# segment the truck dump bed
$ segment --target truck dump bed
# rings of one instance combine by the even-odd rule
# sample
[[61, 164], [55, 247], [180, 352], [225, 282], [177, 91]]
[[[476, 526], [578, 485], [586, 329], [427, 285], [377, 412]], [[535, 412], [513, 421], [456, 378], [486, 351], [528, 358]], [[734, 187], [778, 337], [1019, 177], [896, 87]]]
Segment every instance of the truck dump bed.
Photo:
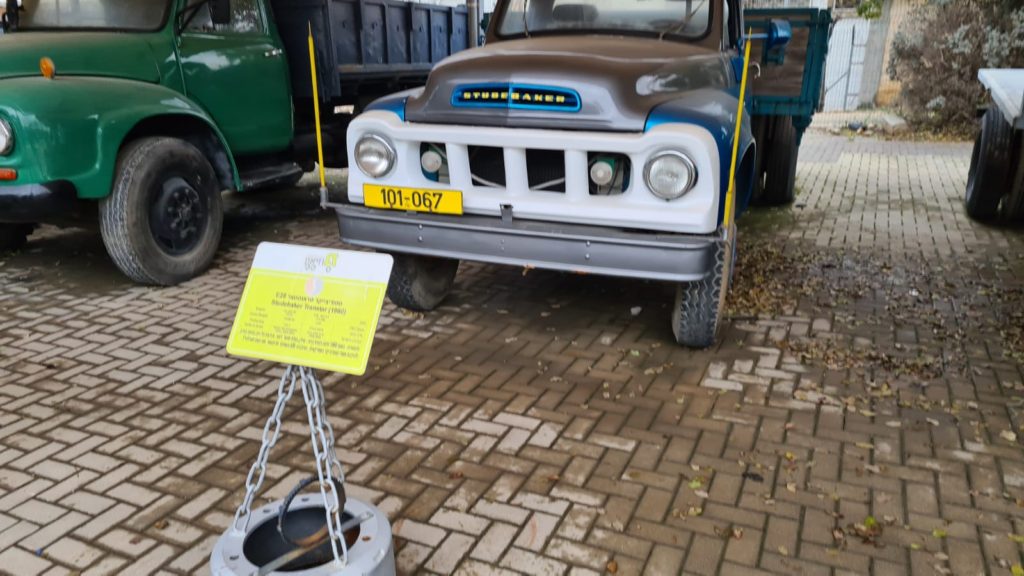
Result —
[[819, 108], [823, 83], [824, 69], [832, 20], [830, 11], [814, 8], [749, 8], [744, 11], [745, 23], [755, 33], [766, 33], [770, 19], [787, 20], [792, 27], [792, 39], [785, 49], [785, 59], [781, 65], [767, 61], [763, 52], [763, 42], [753, 44], [751, 61], [761, 63], [761, 77], [751, 79], [751, 87], [753, 114], [768, 116], [794, 116], [809, 125], [812, 114]]
[[309, 26], [312, 26], [317, 54], [321, 101], [356, 100], [360, 84], [386, 82], [395, 84], [424, 83], [433, 64], [454, 53], [468, 48], [467, 24], [468, 16], [466, 6], [452, 7], [395, 0], [272, 0], [278, 32], [285, 45], [291, 71], [293, 94], [299, 98], [311, 98], [311, 89], [307, 39]]

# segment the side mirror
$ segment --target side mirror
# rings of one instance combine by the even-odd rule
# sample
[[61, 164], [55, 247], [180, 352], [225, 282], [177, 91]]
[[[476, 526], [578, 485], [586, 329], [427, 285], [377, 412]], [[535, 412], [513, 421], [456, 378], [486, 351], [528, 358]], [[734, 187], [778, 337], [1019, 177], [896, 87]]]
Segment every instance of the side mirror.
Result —
[[792, 26], [788, 20], [773, 20], [769, 20], [768, 35], [766, 42], [766, 50], [770, 51], [787, 46], [792, 39]]
[[231, 23], [231, 11], [230, 0], [209, 0], [209, 9], [211, 20], [214, 25], [226, 25]]

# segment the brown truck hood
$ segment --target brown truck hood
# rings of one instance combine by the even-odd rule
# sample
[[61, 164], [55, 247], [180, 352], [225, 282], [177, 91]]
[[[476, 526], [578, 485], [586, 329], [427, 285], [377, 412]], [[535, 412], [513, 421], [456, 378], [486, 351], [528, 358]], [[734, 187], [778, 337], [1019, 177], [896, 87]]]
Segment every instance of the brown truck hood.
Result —
[[[435, 67], [423, 92], [409, 99], [406, 106], [406, 119], [415, 122], [595, 130], [642, 131], [652, 108], [686, 92], [704, 88], [727, 88], [732, 82], [729, 62], [722, 53], [691, 44], [647, 38], [608, 36], [552, 36], [500, 42], [461, 53], [445, 60]], [[541, 94], [574, 92], [579, 95], [579, 108], [546, 106], [544, 102], [517, 106], [506, 106], [489, 98], [503, 87]], [[466, 89], [481, 88], [490, 93], [486, 101], [480, 95], [472, 104], [452, 101]]]

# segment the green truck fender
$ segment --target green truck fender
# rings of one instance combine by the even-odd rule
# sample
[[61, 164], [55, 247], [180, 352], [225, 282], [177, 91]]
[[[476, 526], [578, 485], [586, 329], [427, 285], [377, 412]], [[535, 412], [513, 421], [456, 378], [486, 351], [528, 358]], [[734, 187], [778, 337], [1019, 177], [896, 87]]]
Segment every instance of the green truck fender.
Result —
[[52, 80], [36, 77], [5, 79], [1, 82], [4, 96], [0, 102], [0, 116], [11, 124], [16, 139], [11, 155], [0, 157], [0, 168], [15, 168], [19, 173], [16, 181], [0, 184], [13, 186], [61, 181], [71, 182], [80, 199], [100, 199], [109, 195], [114, 180], [118, 153], [126, 142], [139, 137], [161, 135], [181, 138], [195, 145], [210, 161], [224, 189], [240, 189], [237, 168], [226, 140], [207, 113], [184, 95], [159, 85], [130, 80], [96, 77], [58, 77]]

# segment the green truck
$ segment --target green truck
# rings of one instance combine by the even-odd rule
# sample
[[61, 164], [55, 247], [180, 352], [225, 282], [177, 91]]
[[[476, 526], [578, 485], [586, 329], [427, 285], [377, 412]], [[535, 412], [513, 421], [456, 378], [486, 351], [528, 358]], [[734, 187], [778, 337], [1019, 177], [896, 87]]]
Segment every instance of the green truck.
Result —
[[351, 118], [381, 95], [423, 84], [433, 63], [469, 45], [466, 8], [377, 0], [6, 0], [0, 53], [0, 251], [19, 248], [39, 223], [72, 224], [97, 221], [110, 258], [130, 279], [145, 284], [172, 285], [194, 277], [209, 267], [218, 247], [222, 225], [222, 190], [245, 191], [296, 182], [316, 159], [312, 87], [307, 38], [310, 30], [316, 40], [320, 100], [324, 118], [325, 166], [344, 167], [346, 160], [345, 132]]

